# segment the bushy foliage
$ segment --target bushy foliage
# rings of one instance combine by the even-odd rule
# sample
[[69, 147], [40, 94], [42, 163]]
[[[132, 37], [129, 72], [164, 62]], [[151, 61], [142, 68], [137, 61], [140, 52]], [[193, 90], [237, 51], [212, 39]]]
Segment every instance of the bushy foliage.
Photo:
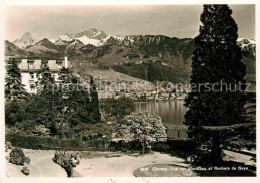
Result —
[[256, 149], [256, 93], [252, 92], [251, 92], [247, 94], [248, 99], [249, 97], [249, 102], [246, 106], [246, 112], [245, 116], [248, 117], [249, 122], [248, 125], [242, 125], [238, 128], [235, 130], [233, 130], [229, 131], [228, 136], [229, 137], [225, 139], [224, 143], [225, 145], [230, 147], [231, 148], [239, 149], [246, 148], [250, 150], [251, 149]]
[[90, 100], [89, 93], [88, 91], [84, 90], [76, 90], [70, 92], [68, 98], [66, 99], [67, 101], [65, 107], [66, 105], [66, 113], [64, 117], [65, 118], [67, 119], [69, 124], [73, 126], [74, 126], [80, 123], [95, 123], [91, 116], [93, 111]]
[[51, 130], [51, 133], [56, 133], [57, 130], [55, 126], [56, 121], [57, 107], [54, 103], [56, 99], [55, 98], [54, 96], [50, 96], [42, 93], [39, 95], [33, 95], [29, 98], [27, 100], [27, 104], [28, 104], [26, 112], [26, 119], [23, 125], [27, 126], [27, 124], [29, 125], [33, 125], [28, 129], [32, 130], [38, 125], [42, 125], [47, 128]]
[[163, 124], [160, 117], [152, 115], [147, 112], [142, 112], [144, 113], [132, 113], [131, 115], [125, 116], [119, 125], [115, 128], [116, 136], [117, 138], [121, 138], [126, 142], [134, 141], [142, 143], [144, 148], [147, 148], [148, 145], [153, 142], [165, 141], [167, 137], [166, 130], [166, 129]]
[[5, 105], [5, 122], [8, 127], [13, 126], [18, 123], [19, 123], [23, 122], [26, 116], [26, 111], [27, 103], [25, 101], [21, 100], [16, 100], [16, 99], [14, 100], [6, 100]]
[[40, 136], [49, 136], [50, 134], [50, 129], [47, 128], [43, 125], [38, 125], [40, 126], [36, 126], [32, 132], [34, 134]]
[[28, 149], [32, 149], [39, 150], [37, 149], [50, 150], [56, 150], [58, 146], [67, 150], [72, 150], [70, 151], [79, 150], [87, 150], [89, 146], [90, 148], [100, 150], [97, 148], [99, 143], [103, 143], [103, 139], [97, 139], [89, 140], [83, 143], [79, 144], [76, 141], [78, 140], [75, 138], [63, 138], [48, 136], [38, 136], [26, 134], [21, 135], [20, 133], [9, 133], [7, 134], [6, 135], [6, 140], [12, 142], [13, 146], [16, 147], [24, 148]]
[[80, 137], [83, 140], [93, 139], [97, 139], [102, 138], [111, 139], [113, 131], [113, 127], [110, 126], [104, 123], [89, 124], [81, 123], [74, 127], [74, 132], [76, 137]]
[[100, 108], [103, 115], [106, 120], [111, 118], [114, 117], [118, 120], [121, 119], [127, 115], [128, 115], [135, 111], [135, 106], [134, 101], [128, 98], [118, 98], [120, 99], [108, 98], [110, 99], [106, 99], [100, 103]]
[[19, 148], [15, 148], [10, 152], [10, 156], [9, 161], [10, 162], [17, 165], [24, 165], [25, 160], [25, 156], [23, 150]]

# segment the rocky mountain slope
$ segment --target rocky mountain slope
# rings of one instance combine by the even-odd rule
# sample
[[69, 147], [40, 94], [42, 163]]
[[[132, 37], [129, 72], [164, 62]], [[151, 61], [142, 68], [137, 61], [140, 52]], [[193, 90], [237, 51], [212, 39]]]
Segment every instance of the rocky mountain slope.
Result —
[[5, 43], [5, 56], [22, 56], [20, 57], [24, 56], [27, 56], [28, 54], [25, 50], [21, 49], [12, 43], [6, 40]]
[[16, 40], [12, 42], [13, 44], [20, 48], [24, 48], [31, 45], [35, 44], [35, 41], [32, 36], [30, 32], [28, 32], [24, 34], [20, 39], [16, 39]]

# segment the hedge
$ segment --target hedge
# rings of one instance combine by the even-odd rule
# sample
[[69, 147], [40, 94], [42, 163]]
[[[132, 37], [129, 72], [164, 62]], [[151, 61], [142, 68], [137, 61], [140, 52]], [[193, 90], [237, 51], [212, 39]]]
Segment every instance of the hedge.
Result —
[[[125, 143], [127, 142], [111, 142], [107, 140], [100, 138], [81, 141], [78, 139], [69, 139], [67, 138], [61, 139], [57, 137], [49, 137], [33, 136], [29, 136], [17, 134], [8, 133], [6, 136], [6, 142], [10, 142], [15, 147], [39, 150], [37, 149], [46, 150], [57, 150], [58, 146], [61, 149], [69, 151], [91, 151], [89, 150], [98, 151], [106, 151], [110, 150], [117, 151], [140, 151], [142, 148], [142, 144], [135, 142]], [[167, 149], [182, 149], [191, 150], [196, 148], [196, 143], [190, 140], [178, 139], [172, 140], [172, 139], [165, 142], [159, 142], [151, 144], [152, 146], [152, 150], [163, 151]]]
[[78, 140], [80, 139], [61, 139], [57, 137], [50, 137], [32, 136], [28, 136], [17, 134], [6, 134], [6, 142], [11, 142], [11, 144], [15, 147], [25, 148], [28, 149], [32, 149], [39, 150], [37, 149], [48, 150], [57, 150], [58, 147], [62, 149], [70, 151], [77, 150], [97, 150], [101, 151], [108, 150], [109, 143], [104, 139], [100, 138], [98, 139], [94, 139], [83, 141]]

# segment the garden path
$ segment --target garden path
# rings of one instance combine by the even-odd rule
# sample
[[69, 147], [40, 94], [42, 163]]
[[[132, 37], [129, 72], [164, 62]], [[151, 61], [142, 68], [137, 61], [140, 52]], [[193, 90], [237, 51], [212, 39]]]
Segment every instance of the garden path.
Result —
[[[173, 164], [185, 166], [188, 166], [188, 164], [185, 164], [183, 159], [177, 157], [173, 157], [167, 154], [157, 153], [159, 152], [152, 152], [154, 153], [147, 154], [143, 156], [139, 156], [137, 157], [125, 155], [119, 157], [105, 158], [85, 159], [81, 159], [80, 165], [79, 165], [74, 169], [78, 172], [84, 177], [134, 177], [133, 173], [135, 169], [146, 166], [146, 165], [157, 164]], [[155, 161], [155, 155], [156, 157], [156, 164]]]

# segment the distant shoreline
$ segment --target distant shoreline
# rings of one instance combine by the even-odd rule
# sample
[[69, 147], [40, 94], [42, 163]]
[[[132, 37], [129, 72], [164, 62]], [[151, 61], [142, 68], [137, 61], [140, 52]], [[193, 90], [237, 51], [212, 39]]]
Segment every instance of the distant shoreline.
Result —
[[134, 103], [143, 103], [156, 102], [163, 102], [176, 101], [183, 101], [186, 99], [173, 99], [171, 100], [154, 100], [140, 101], [134, 101]]

